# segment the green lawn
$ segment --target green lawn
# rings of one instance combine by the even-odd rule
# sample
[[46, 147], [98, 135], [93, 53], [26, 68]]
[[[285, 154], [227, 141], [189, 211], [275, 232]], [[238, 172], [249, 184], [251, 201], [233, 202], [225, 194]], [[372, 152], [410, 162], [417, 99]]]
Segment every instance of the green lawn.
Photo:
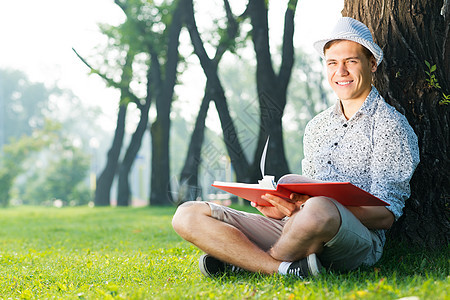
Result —
[[418, 299], [450, 299], [447, 293], [450, 288], [450, 263], [449, 248], [439, 252], [429, 253], [423, 250], [416, 250], [390, 245], [380, 263], [373, 267], [342, 274], [328, 272], [315, 279], [304, 281], [288, 277], [253, 274], [230, 275], [217, 279], [203, 278], [197, 267], [197, 260], [201, 253], [194, 247], [180, 239], [172, 229], [170, 223], [175, 208], [54, 208], [20, 207], [0, 210], [0, 299], [181, 299], [186, 298], [207, 299], [395, 299], [414, 296]]

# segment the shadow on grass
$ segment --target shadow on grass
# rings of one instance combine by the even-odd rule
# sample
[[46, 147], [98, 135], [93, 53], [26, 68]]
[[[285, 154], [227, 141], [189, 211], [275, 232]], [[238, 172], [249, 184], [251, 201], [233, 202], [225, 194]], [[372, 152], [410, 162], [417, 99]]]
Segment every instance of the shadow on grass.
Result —
[[348, 272], [337, 272], [330, 270], [324, 270], [320, 276], [314, 278], [302, 280], [294, 276], [279, 276], [281, 275], [270, 276], [248, 272], [232, 273], [228, 273], [220, 277], [213, 278], [219, 282], [237, 283], [248, 282], [263, 282], [269, 280], [273, 283], [274, 276], [278, 282], [286, 286], [291, 286], [301, 284], [307, 285], [311, 284], [315, 285], [325, 281], [329, 284], [347, 285], [367, 283], [368, 281], [377, 282], [383, 278], [394, 278], [398, 281], [408, 281], [412, 277], [422, 277], [424, 280], [430, 277], [436, 280], [445, 280], [450, 274], [449, 247], [434, 251], [405, 245], [388, 243], [382, 258], [378, 263], [370, 267], [361, 267], [355, 270]]
[[450, 249], [450, 245], [436, 250], [431, 250], [424, 248], [420, 248], [416, 246], [407, 245], [403, 243], [398, 243], [388, 240], [383, 256], [379, 262], [371, 269], [376, 268], [389, 274], [394, 272], [400, 276], [411, 276], [415, 275], [426, 276], [432, 273], [437, 277], [444, 279], [450, 274], [450, 263], [449, 259]]

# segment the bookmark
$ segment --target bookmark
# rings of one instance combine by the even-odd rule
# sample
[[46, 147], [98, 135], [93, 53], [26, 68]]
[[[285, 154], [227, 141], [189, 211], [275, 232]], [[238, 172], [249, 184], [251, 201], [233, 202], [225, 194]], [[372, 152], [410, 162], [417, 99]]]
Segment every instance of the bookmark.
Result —
[[264, 178], [265, 174], [265, 164], [267, 152], [267, 149], [270, 136], [268, 136], [266, 141], [264, 149], [262, 155], [260, 163], [260, 167], [262, 175], [262, 178]]

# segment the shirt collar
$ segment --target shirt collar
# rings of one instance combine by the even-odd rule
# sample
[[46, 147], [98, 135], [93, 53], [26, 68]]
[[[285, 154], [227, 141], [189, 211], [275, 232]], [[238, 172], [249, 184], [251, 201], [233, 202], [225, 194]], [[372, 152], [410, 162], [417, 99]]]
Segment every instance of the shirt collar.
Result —
[[[358, 111], [355, 115], [356, 116], [363, 114], [370, 115], [372, 115], [375, 111], [377, 103], [377, 99], [381, 96], [380, 95], [377, 89], [376, 89], [373, 85], [369, 94], [364, 102]], [[338, 117], [344, 117], [341, 105], [341, 101], [339, 100], [338, 100], [335, 105], [333, 110], [330, 112], [334, 115]]]

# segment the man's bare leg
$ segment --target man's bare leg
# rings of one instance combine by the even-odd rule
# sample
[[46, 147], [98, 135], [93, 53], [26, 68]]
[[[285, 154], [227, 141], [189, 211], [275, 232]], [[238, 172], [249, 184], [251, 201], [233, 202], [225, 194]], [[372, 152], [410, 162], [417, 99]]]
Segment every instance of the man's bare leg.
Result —
[[270, 274], [276, 273], [281, 262], [277, 260], [254, 244], [239, 230], [235, 227], [211, 217], [211, 210], [208, 204], [200, 202], [187, 202], [179, 207], [173, 218], [172, 223], [174, 229], [182, 238], [192, 243], [205, 252], [220, 260], [242, 268], [249, 271]]
[[339, 211], [335, 205], [330, 199], [323, 197], [313, 197], [307, 201], [302, 209], [292, 216], [284, 227], [282, 235], [275, 245], [270, 249], [269, 254], [274, 258], [281, 261], [295, 261], [304, 258], [313, 253], [320, 254], [323, 249], [323, 245], [334, 237], [337, 233], [340, 227], [341, 220]]
[[207, 203], [195, 202], [189, 202], [179, 207], [173, 219], [172, 223], [175, 230], [181, 237], [192, 243], [205, 252], [223, 261], [250, 271], [271, 274], [277, 272], [279, 266], [282, 261], [290, 262], [302, 259], [313, 253], [320, 253], [325, 243], [333, 238], [339, 229], [341, 220], [339, 212], [334, 204], [329, 199], [322, 197], [314, 197], [306, 202], [304, 208], [292, 216], [284, 228], [281, 237], [273, 247], [267, 253], [254, 244], [240, 231], [235, 227], [211, 217], [211, 211]]

